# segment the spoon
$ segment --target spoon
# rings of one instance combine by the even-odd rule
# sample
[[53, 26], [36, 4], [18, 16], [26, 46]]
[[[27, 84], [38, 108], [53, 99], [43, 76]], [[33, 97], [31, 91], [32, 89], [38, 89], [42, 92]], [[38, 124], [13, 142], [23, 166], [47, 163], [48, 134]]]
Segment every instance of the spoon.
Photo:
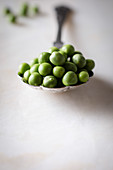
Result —
[[[62, 27], [64, 23], [64, 22], [69, 14], [71, 13], [71, 9], [67, 8], [69, 7], [61, 6], [59, 6], [55, 8], [57, 19], [58, 27], [58, 31], [56, 39], [56, 41], [52, 44], [58, 48], [61, 48], [63, 44], [63, 42], [61, 40]], [[30, 87], [35, 88], [33, 89], [48, 91], [54, 93], [60, 93], [65, 92], [70, 90], [75, 89], [80, 86], [83, 85], [84, 85], [84, 84], [72, 86], [68, 86], [59, 88], [49, 88], [42, 86], [35, 86], [28, 84], [23, 81], [24, 83]], [[22, 79], [20, 76], [18, 77]]]

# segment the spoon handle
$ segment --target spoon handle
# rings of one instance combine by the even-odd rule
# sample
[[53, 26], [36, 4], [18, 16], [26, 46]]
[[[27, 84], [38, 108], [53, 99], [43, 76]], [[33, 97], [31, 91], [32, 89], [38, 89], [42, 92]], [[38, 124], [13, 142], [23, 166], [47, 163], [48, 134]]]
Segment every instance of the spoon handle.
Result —
[[55, 8], [57, 19], [58, 27], [58, 31], [57, 35], [56, 40], [54, 43], [54, 46], [58, 47], [56, 48], [61, 48], [63, 44], [63, 42], [61, 40], [62, 27], [65, 20], [67, 16], [70, 12], [71, 10], [68, 8], [64, 6], [59, 6]]

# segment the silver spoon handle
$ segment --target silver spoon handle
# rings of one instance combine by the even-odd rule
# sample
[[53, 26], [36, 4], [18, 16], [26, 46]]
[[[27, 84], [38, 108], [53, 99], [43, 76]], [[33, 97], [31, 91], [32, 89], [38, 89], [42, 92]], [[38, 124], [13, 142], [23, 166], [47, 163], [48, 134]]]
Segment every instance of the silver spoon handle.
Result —
[[54, 45], [58, 47], [59, 48], [63, 45], [63, 41], [62, 43], [61, 39], [62, 27], [65, 20], [67, 16], [71, 10], [68, 8], [64, 6], [59, 6], [55, 8], [57, 19], [58, 26], [58, 30], [56, 40], [54, 43]]

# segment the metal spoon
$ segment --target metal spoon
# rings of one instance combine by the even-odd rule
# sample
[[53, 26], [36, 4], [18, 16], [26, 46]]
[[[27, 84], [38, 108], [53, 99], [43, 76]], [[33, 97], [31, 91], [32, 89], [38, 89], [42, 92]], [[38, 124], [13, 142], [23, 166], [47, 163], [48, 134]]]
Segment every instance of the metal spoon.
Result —
[[[64, 23], [64, 22], [71, 11], [72, 10], [64, 6], [59, 6], [55, 8], [57, 18], [58, 26], [58, 31], [56, 41], [52, 44], [58, 48], [61, 48], [63, 44], [63, 42], [61, 40], [62, 27]], [[42, 86], [36, 86], [30, 85], [26, 83], [23, 81], [24, 83], [30, 87], [35, 88], [33, 89], [48, 91], [54, 93], [60, 93], [68, 91], [76, 88], [82, 85], [68, 86], [59, 88], [49, 88]], [[19, 77], [22, 79], [20, 76]], [[85, 84], [81, 84], [83, 85]]]

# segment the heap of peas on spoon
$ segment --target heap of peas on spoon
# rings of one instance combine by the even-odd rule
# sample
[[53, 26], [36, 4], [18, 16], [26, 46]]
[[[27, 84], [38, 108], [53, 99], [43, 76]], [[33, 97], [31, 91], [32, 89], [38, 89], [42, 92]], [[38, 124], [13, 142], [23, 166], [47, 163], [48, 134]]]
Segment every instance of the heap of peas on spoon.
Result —
[[74, 86], [79, 85], [85, 83], [89, 80], [89, 77], [93, 76], [93, 72], [92, 70], [95, 66], [95, 62], [91, 59], [85, 59], [85, 58], [81, 52], [75, 50], [73, 46], [69, 44], [65, 45], [63, 45], [59, 50], [57, 47], [53, 47], [49, 48], [48, 52], [42, 52], [39, 56], [39, 57], [33, 59], [30, 63], [31, 64], [25, 63], [23, 63], [19, 65], [19, 70], [18, 75], [23, 78], [22, 79], [24, 82], [33, 86], [41, 86], [49, 88], [61, 88], [67, 86]]

